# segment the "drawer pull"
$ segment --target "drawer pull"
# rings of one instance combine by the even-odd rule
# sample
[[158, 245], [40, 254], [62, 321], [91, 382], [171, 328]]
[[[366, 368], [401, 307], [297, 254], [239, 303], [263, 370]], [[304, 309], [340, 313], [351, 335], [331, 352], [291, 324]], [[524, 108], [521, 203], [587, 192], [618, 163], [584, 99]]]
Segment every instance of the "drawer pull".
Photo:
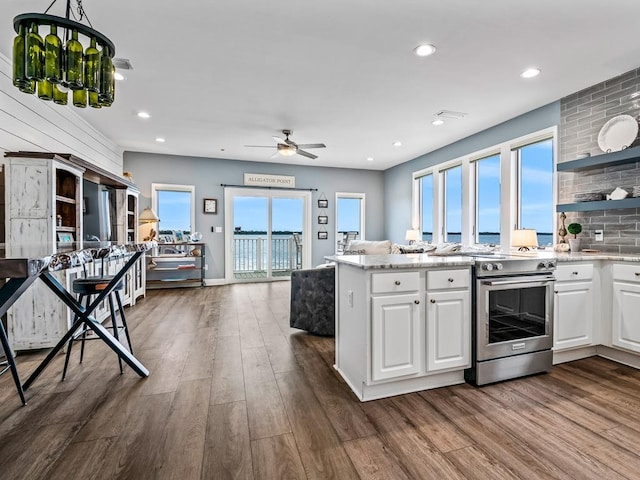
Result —
[[433, 305], [434, 303], [435, 305], [436, 301], [435, 299], [431, 299], [430, 301]]
[[414, 300], [414, 302], [417, 306], [420, 302], [419, 300]]
[[397, 280], [394, 282], [396, 286], [398, 286], [402, 283], [398, 280]]
[[451, 283], [455, 282], [454, 281], [454, 279], [452, 278], [448, 278], [448, 282]]

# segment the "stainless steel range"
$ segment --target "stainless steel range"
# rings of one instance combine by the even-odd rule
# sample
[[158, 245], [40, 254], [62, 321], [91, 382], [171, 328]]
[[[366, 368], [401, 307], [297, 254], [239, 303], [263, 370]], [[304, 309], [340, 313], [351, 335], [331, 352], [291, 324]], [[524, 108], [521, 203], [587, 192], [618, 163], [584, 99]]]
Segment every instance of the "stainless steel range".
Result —
[[476, 385], [481, 385], [546, 371], [552, 367], [553, 325], [553, 287], [555, 279], [553, 273], [556, 267], [556, 259], [539, 259], [494, 255], [486, 258], [478, 257], [474, 268], [472, 343], [472, 367], [464, 372], [466, 380]]

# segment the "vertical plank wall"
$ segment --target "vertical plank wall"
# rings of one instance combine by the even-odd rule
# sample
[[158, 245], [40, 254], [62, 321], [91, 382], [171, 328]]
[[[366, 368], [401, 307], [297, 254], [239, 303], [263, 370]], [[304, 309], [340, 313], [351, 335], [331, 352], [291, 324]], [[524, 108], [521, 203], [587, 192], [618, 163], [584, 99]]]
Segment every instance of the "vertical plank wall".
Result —
[[32, 151], [64, 153], [72, 154], [103, 168], [112, 173], [122, 175], [122, 150], [112, 141], [99, 132], [76, 113], [73, 106], [61, 106], [42, 101], [35, 96], [22, 93], [12, 85], [11, 61], [0, 53], [0, 153], [7, 151]]

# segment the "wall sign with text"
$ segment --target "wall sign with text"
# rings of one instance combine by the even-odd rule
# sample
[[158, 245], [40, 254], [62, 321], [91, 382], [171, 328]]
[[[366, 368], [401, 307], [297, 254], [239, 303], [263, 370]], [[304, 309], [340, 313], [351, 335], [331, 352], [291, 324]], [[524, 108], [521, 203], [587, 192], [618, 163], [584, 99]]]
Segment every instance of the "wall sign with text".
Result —
[[244, 173], [244, 186], [263, 186], [268, 187], [291, 188], [295, 188], [295, 176], [262, 174]]

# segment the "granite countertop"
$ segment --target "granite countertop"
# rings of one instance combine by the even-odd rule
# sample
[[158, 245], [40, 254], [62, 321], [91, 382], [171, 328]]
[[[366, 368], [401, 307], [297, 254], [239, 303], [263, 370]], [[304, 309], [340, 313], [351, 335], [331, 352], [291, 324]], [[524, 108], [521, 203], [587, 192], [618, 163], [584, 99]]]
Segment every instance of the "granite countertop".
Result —
[[631, 262], [640, 262], [640, 255], [636, 254], [621, 254], [610, 252], [600, 252], [594, 253], [579, 252], [575, 253], [558, 253], [555, 255], [559, 262], [588, 261], [603, 260]]
[[[476, 260], [474, 257], [463, 255], [436, 256], [428, 254], [389, 254], [385, 255], [340, 255], [324, 257], [329, 261], [345, 264], [365, 269], [397, 269], [420, 268], [442, 268], [464, 266], [473, 266]], [[589, 253], [585, 252], [569, 253], [561, 253], [550, 251], [537, 251], [535, 252], [507, 252], [511, 258], [518, 257], [525, 259], [539, 259], [543, 260], [556, 259], [559, 263], [570, 262], [604, 260], [611, 261], [640, 262], [640, 255], [634, 254], [619, 254], [611, 252], [603, 252]], [[481, 259], [486, 260], [486, 256]]]
[[472, 257], [462, 255], [454, 256], [433, 256], [426, 254], [385, 254], [381, 255], [345, 255], [324, 257], [328, 260], [334, 261], [341, 264], [345, 264], [365, 269], [398, 269], [421, 268], [454, 267], [462, 266], [465, 267], [474, 265], [475, 261]]

